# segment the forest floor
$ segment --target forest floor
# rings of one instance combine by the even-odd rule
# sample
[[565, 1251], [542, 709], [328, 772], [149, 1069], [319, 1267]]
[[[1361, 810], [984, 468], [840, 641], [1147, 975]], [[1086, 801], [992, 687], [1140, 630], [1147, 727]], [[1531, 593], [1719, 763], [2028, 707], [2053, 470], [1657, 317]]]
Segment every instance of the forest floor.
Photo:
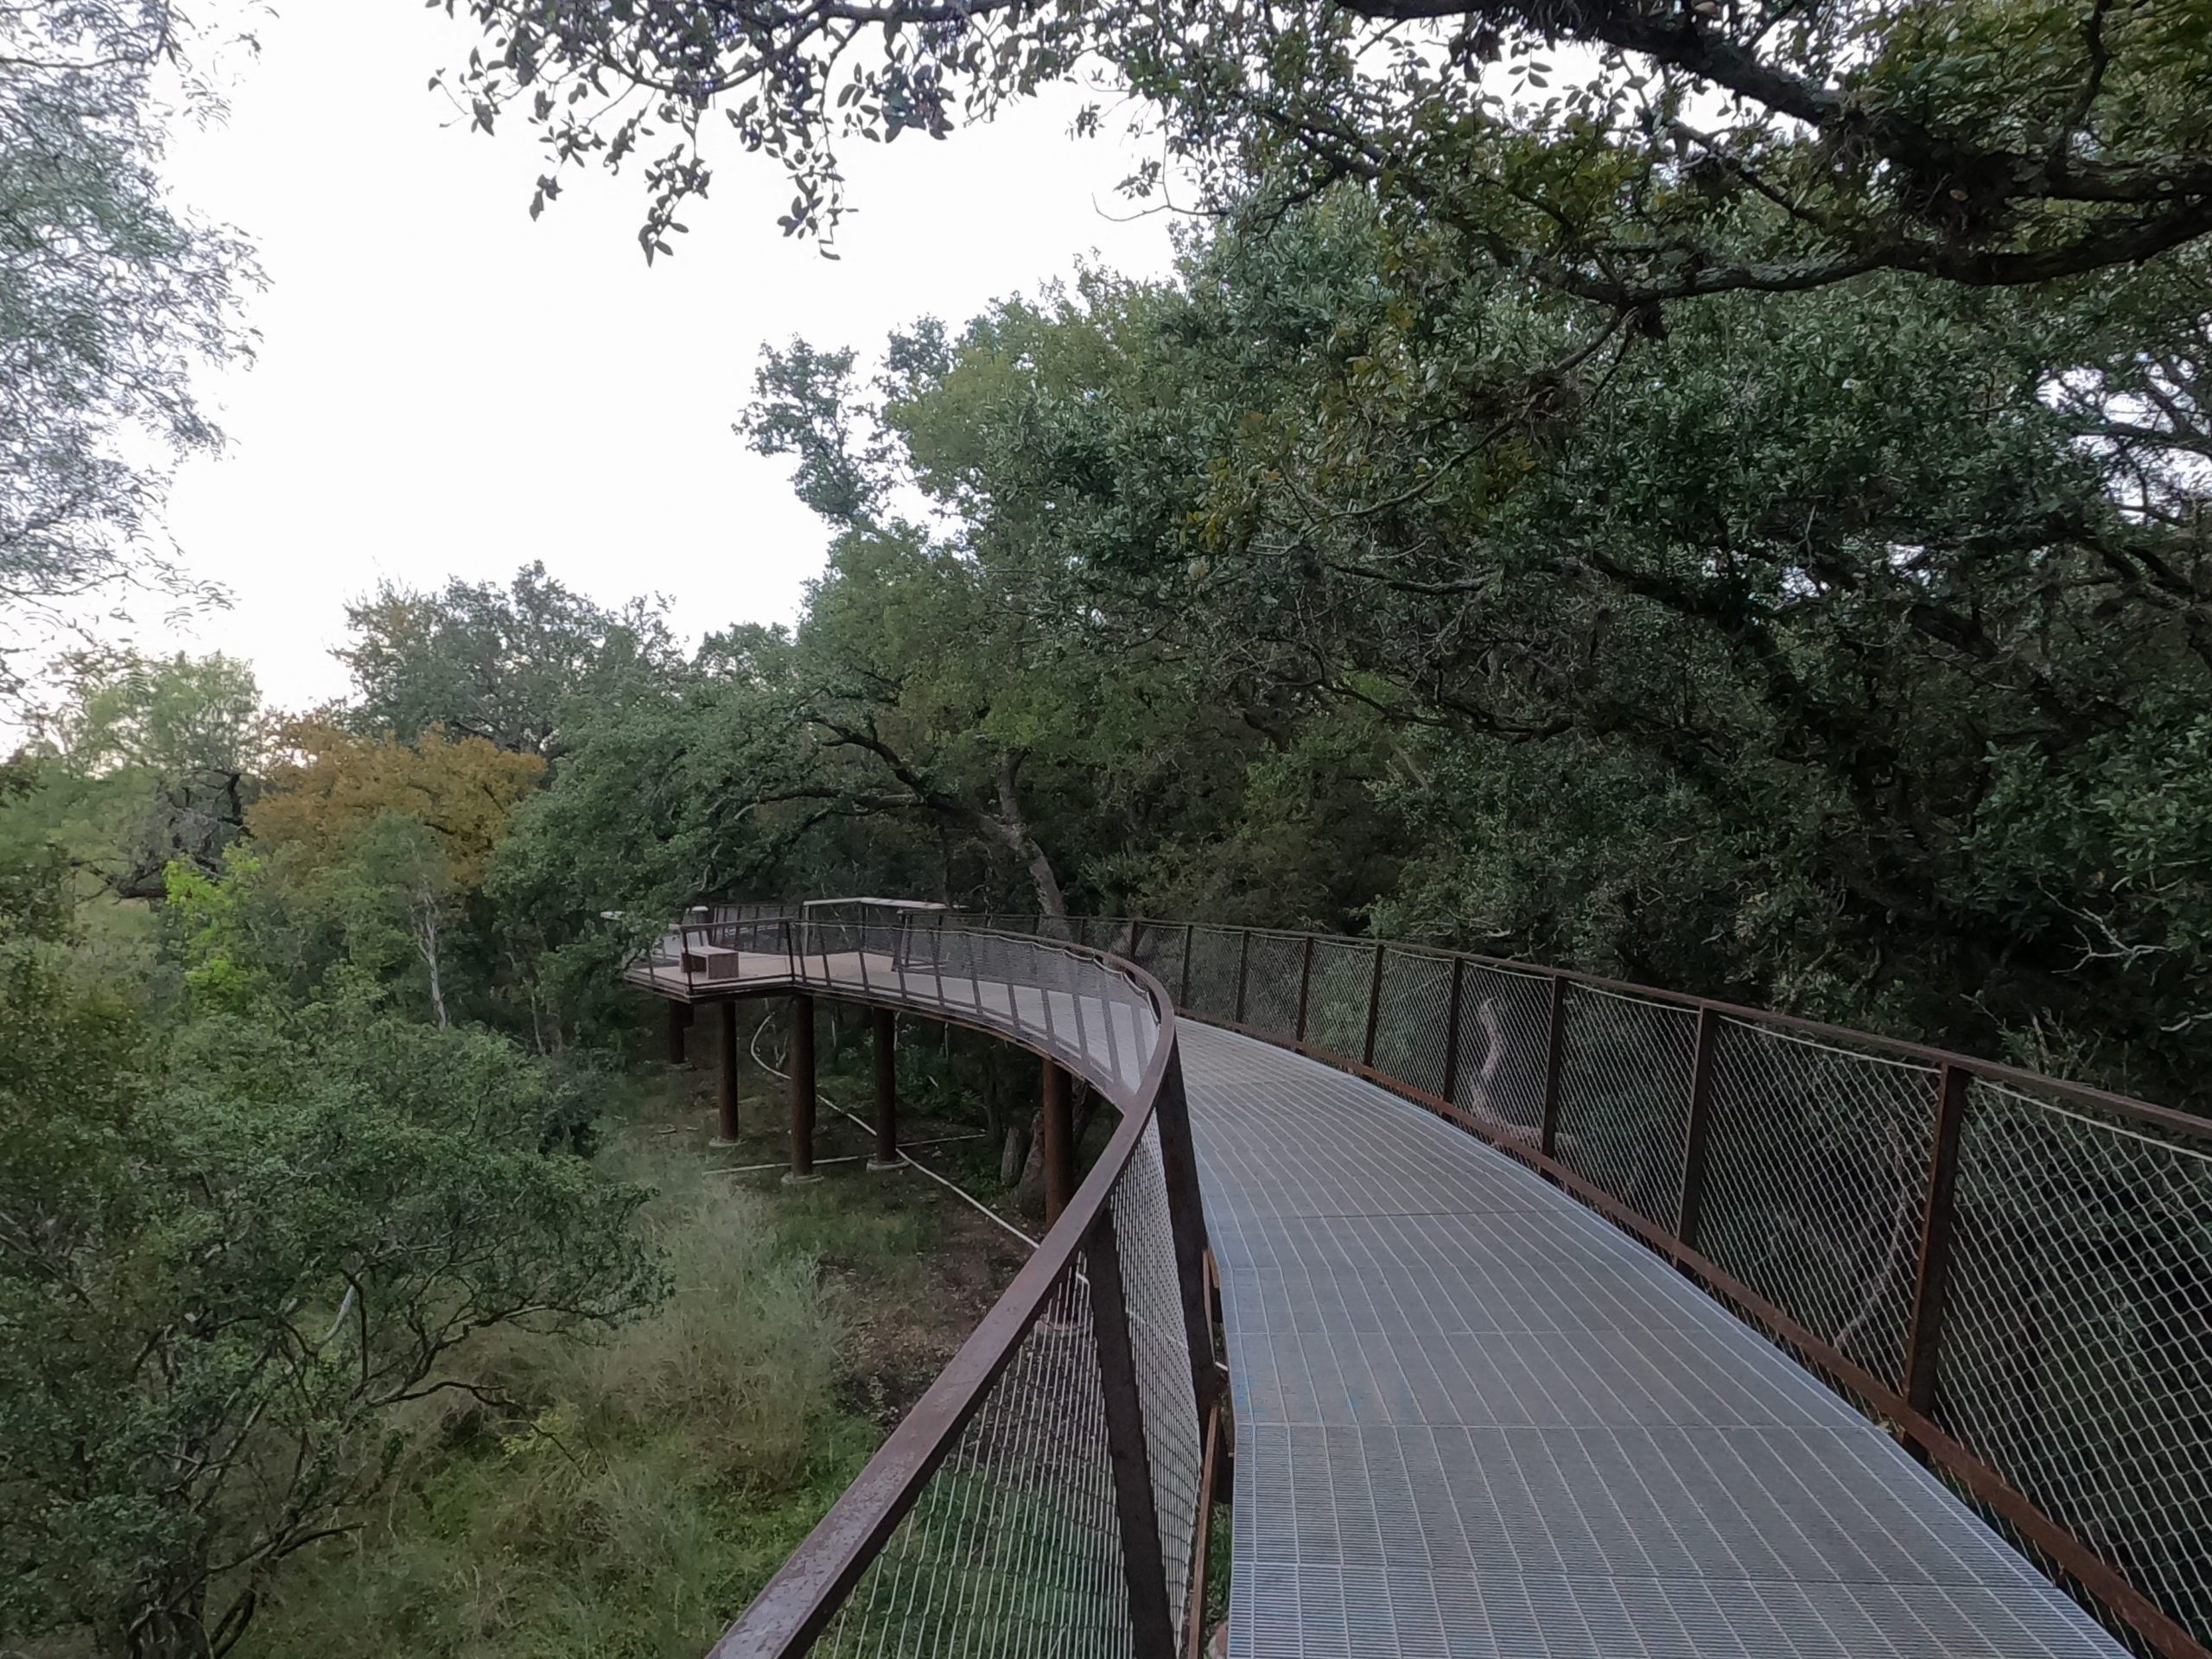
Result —
[[[281, 1574], [238, 1653], [241, 1658], [394, 1659], [696, 1659], [803, 1537], [928, 1385], [1029, 1255], [1022, 1240], [917, 1171], [868, 1169], [868, 1136], [827, 1103], [866, 1109], [865, 1050], [824, 1057], [816, 1183], [783, 1183], [788, 1154], [781, 1080], [748, 1065], [741, 1093], [740, 1143], [713, 1149], [713, 1077], [707, 1069], [645, 1065], [616, 1085], [602, 1160], [656, 1189], [645, 1216], [666, 1252], [673, 1290], [656, 1313], [597, 1339], [494, 1333], [474, 1357], [471, 1394], [445, 1395], [421, 1407], [376, 1510], [355, 1533], [309, 1551]], [[918, 1154], [949, 1173], [989, 1167], [980, 1139], [944, 1141]], [[975, 1125], [918, 1116], [902, 1125], [902, 1141], [976, 1135]]]

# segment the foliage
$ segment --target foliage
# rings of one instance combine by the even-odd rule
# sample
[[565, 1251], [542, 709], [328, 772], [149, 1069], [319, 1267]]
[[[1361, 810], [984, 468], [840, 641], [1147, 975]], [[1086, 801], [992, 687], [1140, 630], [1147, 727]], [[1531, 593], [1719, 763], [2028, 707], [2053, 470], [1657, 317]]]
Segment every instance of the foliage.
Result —
[[[6, 1161], [0, 1247], [0, 1547], [7, 1565], [0, 1628], [18, 1635], [86, 1624], [113, 1651], [158, 1656], [226, 1652], [245, 1627], [272, 1568], [338, 1525], [388, 1469], [394, 1409], [456, 1385], [454, 1355], [474, 1332], [510, 1323], [550, 1330], [614, 1320], [649, 1303], [658, 1287], [651, 1253], [630, 1226], [641, 1192], [603, 1180], [577, 1160], [542, 1151], [550, 1103], [544, 1080], [505, 1041], [479, 1032], [438, 1033], [378, 1018], [348, 1020], [312, 1040], [210, 1013], [134, 1072], [116, 1041], [54, 1052], [102, 1006], [79, 1002], [52, 973], [13, 977], [9, 1025], [52, 1034], [0, 1094]], [[52, 1099], [73, 1069], [96, 1084]]]
[[247, 251], [232, 233], [195, 220], [171, 202], [157, 175], [166, 102], [207, 112], [215, 108], [209, 84], [187, 54], [205, 44], [167, 0], [40, 0], [0, 11], [0, 606], [19, 626], [30, 612], [122, 577], [151, 579], [186, 593], [193, 590], [149, 545], [164, 481], [159, 461], [130, 459], [130, 446], [154, 456], [209, 448], [219, 441], [188, 385], [194, 363], [240, 356], [249, 343], [234, 315], [238, 291], [259, 281]]
[[[779, 159], [797, 189], [785, 231], [829, 233], [842, 213], [839, 142], [947, 133], [1042, 86], [1102, 65], [1109, 90], [1134, 95], [1218, 207], [1262, 185], [1279, 200], [1301, 200], [1346, 178], [1368, 182], [1405, 216], [1449, 237], [1462, 263], [1503, 269], [1623, 312], [1705, 293], [1806, 289], [1879, 270], [1913, 270], [1974, 286], [2038, 282], [2145, 259], [2212, 231], [2206, 109], [2212, 106], [2212, 28], [2194, 0], [1821, 1], [1814, 4], [1676, 4], [1674, 0], [1394, 0], [1262, 7], [973, 3], [950, 11], [929, 0], [788, 7], [739, 0], [553, 5], [545, 0], [467, 0], [488, 41], [461, 80], [479, 126], [523, 104], [557, 170], [541, 178], [533, 213], [560, 189], [559, 167], [643, 156], [650, 206], [640, 238], [649, 257], [667, 250], [682, 202], [708, 188], [701, 128], [721, 108], [740, 147]], [[1141, 195], [1161, 182], [1156, 162], [1131, 181]]]
[[166, 866], [177, 860], [211, 873], [239, 836], [263, 767], [266, 723], [257, 684], [245, 664], [219, 655], [148, 659], [131, 651], [77, 652], [60, 658], [65, 699], [41, 722], [57, 770], [49, 793], [53, 806], [80, 820], [75, 836], [85, 848], [87, 866], [120, 898], [149, 899], [162, 893]]
[[520, 569], [507, 589], [452, 581], [440, 595], [420, 594], [384, 582], [372, 597], [347, 607], [353, 641], [337, 653], [353, 673], [359, 694], [347, 713], [353, 729], [368, 735], [388, 732], [408, 744], [435, 728], [456, 738], [478, 737], [505, 750], [544, 754], [558, 753], [563, 702], [581, 691], [605, 700], [634, 680], [652, 683], [671, 651], [658, 607], [641, 598], [615, 611], [604, 610], [549, 578], [541, 563]]
[[289, 757], [270, 768], [267, 791], [249, 813], [248, 823], [258, 842], [291, 855], [308, 869], [324, 869], [335, 863], [353, 839], [389, 813], [412, 817], [430, 830], [456, 886], [470, 888], [481, 880], [515, 805], [537, 786], [545, 764], [538, 755], [503, 750], [480, 736], [451, 737], [434, 728], [408, 744], [391, 737], [357, 738], [326, 719], [307, 718], [286, 725], [278, 741]]
[[544, 1653], [688, 1659], [704, 1650], [855, 1471], [874, 1435], [828, 1407], [840, 1324], [809, 1255], [789, 1249], [766, 1204], [683, 1154], [650, 1156], [632, 1148], [613, 1155], [619, 1166], [651, 1178], [658, 1192], [640, 1219], [668, 1264], [673, 1294], [652, 1313], [592, 1344], [524, 1338], [486, 1351], [478, 1374], [505, 1402], [494, 1411], [458, 1396], [440, 1406], [397, 1476], [395, 1499], [361, 1532], [324, 1547], [280, 1586], [241, 1653], [539, 1655]]

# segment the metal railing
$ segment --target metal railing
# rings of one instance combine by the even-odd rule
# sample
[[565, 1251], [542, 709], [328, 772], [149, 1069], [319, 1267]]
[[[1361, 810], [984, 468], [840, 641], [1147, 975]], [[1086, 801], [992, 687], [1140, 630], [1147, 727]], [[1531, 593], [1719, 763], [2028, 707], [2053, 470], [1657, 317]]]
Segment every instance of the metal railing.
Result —
[[[1179, 1009], [1359, 1073], [1425, 1105], [1541, 1172], [1677, 1264], [1880, 1421], [2138, 1652], [2205, 1659], [2212, 1639], [2212, 1122], [1993, 1063], [1756, 1010], [1560, 971], [1422, 947], [1266, 930], [1090, 918], [1064, 931], [1141, 963], [1170, 988]], [[1028, 918], [990, 917], [1001, 931], [1035, 926]]]
[[692, 999], [776, 991], [818, 993], [925, 1014], [1012, 1039], [1086, 1079], [1121, 1110], [1119, 1127], [1038, 1249], [953, 1359], [814, 1530], [715, 1646], [715, 1659], [798, 1655], [1098, 1655], [1100, 1659], [1166, 1659], [1192, 1645], [1200, 1611], [1206, 1448], [1220, 1390], [1202, 1276], [1204, 1239], [1171, 1001], [1143, 969], [1073, 944], [981, 931], [925, 911], [861, 903], [844, 907], [713, 906], [693, 911], [630, 971], [638, 982]]
[[[1123, 1109], [1122, 1128], [1038, 1255], [876, 1460], [716, 1650], [717, 1657], [800, 1652], [817, 1632], [834, 1653], [1161, 1651], [1151, 1586], [1166, 1586], [1168, 1632], [1190, 1633], [1198, 1411], [1211, 1405], [1211, 1343], [1197, 1289], [1195, 1190], [1171, 1014], [1177, 1009], [1370, 1077], [1518, 1158], [1665, 1255], [1883, 1423], [2137, 1652], [2212, 1658], [2212, 1122], [1967, 1056], [1584, 975], [1374, 940], [1147, 920], [815, 912], [804, 924], [772, 907], [718, 907], [673, 934], [647, 970], [697, 996], [718, 994], [728, 950], [781, 961], [781, 983], [889, 1001], [1011, 1036], [1090, 1077]], [[1137, 1376], [1161, 1571], [1129, 1577], [1130, 1530], [1108, 1394], [1095, 1381], [1123, 1366]], [[1141, 990], [1150, 1047], [1101, 1016], [1089, 974]], [[1171, 1320], [1162, 1237], [1171, 1245], [1183, 1325]], [[1121, 1320], [1096, 1255], [1102, 1237], [1120, 1274]], [[1018, 1001], [1002, 988], [1035, 979], [1052, 996]]]

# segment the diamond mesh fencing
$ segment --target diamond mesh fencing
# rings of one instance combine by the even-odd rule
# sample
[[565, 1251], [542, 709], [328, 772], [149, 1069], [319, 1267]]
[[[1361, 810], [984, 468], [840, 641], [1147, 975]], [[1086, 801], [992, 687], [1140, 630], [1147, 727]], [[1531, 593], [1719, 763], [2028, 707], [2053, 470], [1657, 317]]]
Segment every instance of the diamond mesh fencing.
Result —
[[1930, 1066], [1841, 1048], [1728, 1017], [1719, 1023], [1711, 1086], [1709, 1140], [1699, 1249], [1878, 1377], [1903, 1389], [1905, 1346], [1937, 1096], [1938, 1071]]
[[913, 1659], [959, 1655], [1024, 1659], [1051, 1651], [1093, 1659], [1123, 1659], [1133, 1648], [1096, 1350], [1086, 1281], [1065, 1274], [988, 1395], [811, 1651], [843, 1659]]
[[1149, 1127], [1114, 1189], [1113, 1218], [1158, 1524], [1171, 1621], [1179, 1630], [1185, 1618], [1201, 1484], [1203, 1446], [1177, 1271], [1157, 1122]]
[[1191, 1010], [1212, 1020], [1229, 1020], [1235, 1018], [1236, 990], [1243, 931], [1201, 925], [1189, 933], [1187, 944], [1190, 955], [1184, 1001]]
[[1363, 1058], [1376, 952], [1374, 945], [1347, 940], [1317, 939], [1314, 946], [1307, 998], [1306, 1042], [1319, 1050], [1356, 1060]]
[[2212, 1159], [2202, 1147], [1979, 1078], [1972, 1085], [1961, 1136], [1955, 1243], [1936, 1406], [1938, 1421], [2204, 1641], [2212, 1641]]
[[1557, 1155], [1566, 1166], [1656, 1224], [1672, 1228], [1679, 1203], [1696, 1021], [1690, 1011], [1582, 984], [1567, 987], [1558, 1111]]
[[1471, 962], [1463, 964], [1455, 1079], [1446, 1096], [1484, 1128], [1533, 1140], [1541, 1127], [1548, 1070], [1552, 982], [1548, 976], [1518, 973]]
[[1446, 1071], [1450, 1036], [1453, 965], [1452, 959], [1427, 953], [1389, 949], [1384, 952], [1375, 1027], [1376, 1034], [1372, 1063], [1377, 1069], [1438, 1097], [1447, 1096]]
[[1243, 1025], [1254, 1032], [1281, 1040], [1296, 1039], [1299, 998], [1306, 947], [1303, 936], [1251, 933], [1245, 963]]

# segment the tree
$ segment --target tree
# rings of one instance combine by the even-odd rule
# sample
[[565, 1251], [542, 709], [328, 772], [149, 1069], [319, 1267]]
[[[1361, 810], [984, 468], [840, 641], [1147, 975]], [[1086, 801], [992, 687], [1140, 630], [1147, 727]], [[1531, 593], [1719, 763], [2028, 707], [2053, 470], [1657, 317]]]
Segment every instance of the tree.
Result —
[[248, 824], [258, 843], [290, 853], [309, 869], [322, 869], [339, 861], [356, 836], [390, 813], [412, 817], [431, 832], [457, 886], [469, 889], [481, 882], [515, 805], [537, 786], [546, 765], [537, 754], [504, 751], [482, 736], [450, 737], [434, 727], [410, 743], [391, 737], [359, 738], [324, 719], [310, 718], [292, 722], [280, 730], [279, 747], [291, 755], [270, 767], [267, 791], [249, 813]]
[[47, 785], [22, 815], [40, 819], [89, 873], [121, 899], [155, 899], [163, 893], [168, 866], [180, 860], [207, 874], [219, 869], [224, 852], [242, 835], [245, 810], [255, 797], [268, 726], [252, 675], [245, 664], [226, 657], [146, 658], [131, 651], [94, 650], [68, 653], [58, 660], [66, 695], [39, 722], [40, 738], [25, 753], [44, 759]]
[[157, 175], [165, 102], [206, 112], [217, 106], [187, 52], [203, 44], [167, 0], [35, 0], [0, 12], [0, 608], [21, 626], [28, 613], [124, 578], [156, 582], [188, 594], [196, 592], [151, 547], [165, 478], [161, 464], [126, 457], [205, 450], [220, 442], [188, 384], [193, 364], [244, 355], [250, 340], [236, 318], [238, 294], [260, 280], [245, 247], [233, 234], [196, 220], [174, 205]]
[[674, 651], [658, 604], [639, 599], [616, 611], [605, 610], [550, 578], [541, 563], [521, 569], [506, 588], [452, 581], [440, 595], [417, 593], [385, 582], [372, 599], [347, 607], [353, 642], [336, 653], [352, 671], [359, 692], [347, 719], [364, 733], [391, 732], [404, 743], [436, 727], [456, 737], [479, 737], [503, 749], [550, 756], [558, 753], [565, 700], [582, 691], [611, 697], [625, 686], [650, 683], [664, 670]]
[[[708, 187], [702, 125], [721, 107], [739, 147], [780, 160], [798, 190], [785, 232], [833, 232], [842, 207], [837, 143], [918, 131], [935, 137], [1093, 64], [1154, 110], [1170, 155], [1194, 168], [1215, 207], [1262, 189], [1280, 201], [1306, 199], [1334, 181], [1357, 178], [1451, 241], [1459, 264], [1492, 264], [1623, 313], [1718, 291], [1802, 289], [1889, 269], [1976, 286], [2037, 282], [2144, 260], [2212, 232], [2212, 150], [2200, 111], [2212, 102], [2212, 51], [2195, 1], [1818, 0], [1813, 4], [1628, 0], [1387, 0], [1255, 8], [836, 0], [802, 7], [748, 0], [554, 5], [541, 0], [467, 0], [490, 40], [461, 81], [479, 126], [523, 102], [556, 162], [532, 210], [559, 191], [559, 168], [600, 159], [614, 167], [647, 146], [645, 252], [666, 252], [682, 203]], [[1132, 181], [1141, 194], [1160, 185], [1156, 165]]]
[[610, 1323], [648, 1305], [660, 1289], [657, 1267], [631, 1224], [644, 1192], [605, 1180], [581, 1159], [543, 1151], [551, 1102], [528, 1059], [491, 1034], [353, 1019], [321, 1041], [287, 1039], [255, 1022], [208, 1016], [187, 1033], [158, 1074], [135, 1077], [107, 1060], [97, 1094], [61, 1104], [0, 1086], [0, 1122], [10, 1154], [0, 1166], [0, 1630], [11, 1637], [88, 1627], [105, 1652], [145, 1659], [209, 1659], [238, 1643], [271, 1572], [292, 1554], [346, 1529], [391, 1465], [401, 1408], [437, 1391], [477, 1387], [456, 1359], [473, 1333], [506, 1324], [557, 1331]]

